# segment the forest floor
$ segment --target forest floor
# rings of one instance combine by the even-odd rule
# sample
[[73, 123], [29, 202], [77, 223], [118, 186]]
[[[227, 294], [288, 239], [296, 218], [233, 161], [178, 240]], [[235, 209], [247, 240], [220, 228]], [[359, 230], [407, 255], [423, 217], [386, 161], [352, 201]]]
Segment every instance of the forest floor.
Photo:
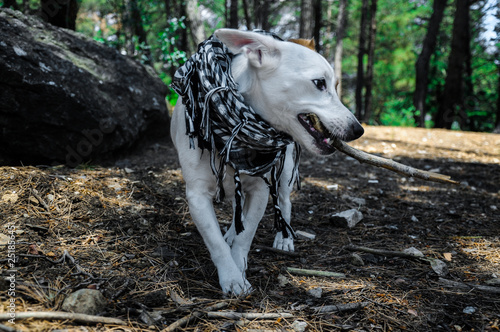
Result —
[[[456, 186], [405, 178], [386, 170], [362, 164], [340, 153], [324, 158], [304, 153], [301, 163], [302, 189], [292, 195], [294, 229], [314, 234], [316, 239], [297, 239], [295, 255], [271, 251], [273, 214], [269, 208], [258, 230], [249, 257], [247, 276], [255, 291], [243, 299], [225, 299], [221, 294], [214, 265], [189, 215], [184, 193], [184, 185], [175, 153], [169, 142], [157, 143], [109, 167], [91, 166], [75, 169], [60, 167], [0, 167], [0, 216], [3, 225], [0, 231], [0, 250], [6, 252], [5, 240], [9, 230], [15, 229], [16, 246], [13, 250], [18, 258], [12, 267], [6, 255], [1, 255], [0, 312], [8, 313], [10, 301], [8, 277], [13, 267], [16, 271], [15, 298], [16, 311], [58, 311], [67, 294], [82, 288], [99, 289], [109, 303], [101, 316], [121, 318], [127, 325], [77, 323], [65, 320], [16, 319], [15, 325], [0, 321], [0, 331], [10, 328], [27, 331], [159, 331], [187, 316], [194, 318], [182, 326], [185, 331], [325, 331], [500, 331], [500, 135], [450, 131], [368, 126], [365, 135], [350, 145], [362, 150], [394, 159], [408, 165], [449, 175], [463, 184]], [[334, 223], [331, 215], [349, 209], [358, 209], [365, 217], [353, 228], [341, 228]], [[287, 271], [287, 267], [343, 273], [344, 277], [303, 276]], [[229, 204], [217, 206], [222, 228], [230, 223]], [[412, 247], [424, 254], [424, 258], [405, 257], [396, 253]], [[222, 318], [222, 313], [256, 313], [248, 318]], [[65, 252], [76, 261], [57, 261]], [[385, 253], [370, 253], [359, 247], [389, 251]]]

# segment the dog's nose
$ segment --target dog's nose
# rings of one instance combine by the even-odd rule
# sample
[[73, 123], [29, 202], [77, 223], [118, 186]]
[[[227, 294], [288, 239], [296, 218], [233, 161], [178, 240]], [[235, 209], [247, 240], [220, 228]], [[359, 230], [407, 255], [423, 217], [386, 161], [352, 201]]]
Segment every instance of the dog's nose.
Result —
[[357, 121], [353, 123], [352, 123], [350, 127], [350, 129], [346, 138], [346, 140], [347, 142], [355, 140], [362, 136], [364, 133], [364, 129]]

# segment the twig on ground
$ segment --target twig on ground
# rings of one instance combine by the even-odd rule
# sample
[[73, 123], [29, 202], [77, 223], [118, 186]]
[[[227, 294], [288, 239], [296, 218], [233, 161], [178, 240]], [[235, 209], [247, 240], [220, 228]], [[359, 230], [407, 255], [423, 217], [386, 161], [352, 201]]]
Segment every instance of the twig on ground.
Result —
[[445, 287], [460, 289], [471, 291], [474, 290], [478, 290], [484, 292], [498, 294], [500, 294], [500, 287], [489, 286], [485, 285], [478, 285], [460, 282], [450, 280], [443, 278], [439, 278], [439, 284], [443, 285]]
[[[82, 323], [88, 323], [97, 324], [99, 323], [104, 324], [127, 325], [126, 321], [116, 318], [106, 317], [91, 315], [75, 313], [61, 312], [16, 312], [15, 316], [16, 320], [28, 319], [30, 318], [44, 320], [71, 320]], [[12, 318], [10, 314], [4, 313], [0, 313], [0, 321], [8, 320]]]
[[185, 316], [171, 324], [166, 328], [161, 331], [163, 332], [169, 332], [177, 330], [200, 318], [204, 315], [204, 312], [207, 312], [221, 309], [226, 307], [229, 305], [229, 301], [223, 301], [215, 304], [211, 306], [206, 307], [201, 310], [195, 310], [189, 315]]
[[91, 274], [83, 270], [83, 269], [80, 265], [76, 263], [75, 258], [74, 258], [69, 254], [67, 250], [64, 250], [63, 254], [58, 260], [52, 261], [55, 264], [59, 263], [66, 262], [66, 257], [72, 265], [76, 268], [78, 272], [77, 274], [82, 274], [92, 279], [95, 279], [95, 277]]
[[295, 316], [290, 313], [243, 313], [231, 311], [232, 312], [221, 312], [218, 311], [214, 312], [207, 312], [207, 318], [215, 318], [238, 319], [246, 319], [250, 320], [269, 319], [289, 318], [293, 318]]
[[0, 331], [11, 332], [16, 332], [18, 331], [14, 328], [1, 324], [0, 325]]
[[356, 303], [351, 303], [332, 305], [327, 305], [319, 307], [313, 307], [312, 309], [317, 313], [322, 313], [341, 312], [362, 309], [370, 304], [370, 302], [354, 302]]
[[384, 168], [403, 175], [417, 178], [429, 181], [459, 185], [460, 182], [452, 180], [450, 176], [418, 169], [396, 162], [392, 160], [367, 153], [363, 151], [356, 149], [337, 139], [335, 139], [333, 144], [338, 150], [359, 161], [365, 163], [378, 167]]
[[287, 251], [278, 249], [271, 247], [260, 245], [254, 245], [255, 249], [258, 249], [272, 252], [284, 255], [295, 257], [300, 257], [301, 255], [300, 253], [291, 251]]
[[35, 196], [35, 197], [38, 201], [49, 214], [51, 214], [50, 208], [46, 202], [42, 199], [40, 195], [38, 195], [37, 191], [35, 189], [31, 189], [30, 191], [33, 196]]
[[343, 273], [333, 272], [329, 271], [313, 270], [303, 269], [290, 267], [286, 267], [286, 271], [292, 274], [304, 276], [308, 276], [329, 277], [344, 278], [347, 276]]
[[344, 248], [350, 251], [360, 251], [376, 255], [390, 257], [399, 257], [412, 259], [428, 261], [425, 257], [419, 256], [411, 253], [407, 253], [399, 251], [395, 251], [379, 249], [376, 249], [360, 246], [350, 244]]

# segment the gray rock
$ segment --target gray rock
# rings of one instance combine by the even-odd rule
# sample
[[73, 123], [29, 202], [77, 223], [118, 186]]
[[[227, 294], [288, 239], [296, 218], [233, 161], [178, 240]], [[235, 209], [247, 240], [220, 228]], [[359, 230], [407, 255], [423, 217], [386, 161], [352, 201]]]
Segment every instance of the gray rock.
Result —
[[322, 288], [320, 287], [316, 287], [307, 291], [307, 294], [315, 298], [321, 298], [322, 294]]
[[33, 16], [26, 16], [19, 12], [2, 8], [0, 15], [0, 154], [4, 162], [43, 163], [65, 163], [71, 166], [76, 166], [88, 160], [96, 161], [128, 149], [141, 138], [168, 134], [169, 118], [165, 100], [167, 88], [153, 70], [111, 48], [78, 33], [48, 24]]
[[337, 213], [331, 216], [330, 220], [335, 226], [342, 227], [352, 228], [363, 219], [363, 214], [359, 211], [355, 209], [351, 209], [338, 213]]
[[63, 302], [61, 309], [64, 311], [84, 314], [95, 315], [102, 312], [107, 307], [108, 302], [104, 296], [102, 295], [100, 291], [93, 289], [81, 289], [68, 295]]

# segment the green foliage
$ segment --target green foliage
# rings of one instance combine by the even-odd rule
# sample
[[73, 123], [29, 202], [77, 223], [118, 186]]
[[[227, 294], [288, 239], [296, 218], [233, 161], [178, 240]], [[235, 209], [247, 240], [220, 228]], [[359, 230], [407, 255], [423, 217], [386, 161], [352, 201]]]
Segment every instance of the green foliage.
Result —
[[[170, 84], [175, 69], [184, 63], [196, 47], [191, 36], [187, 11], [182, 9], [186, 2], [174, 0], [169, 1], [147, 0], [82, 0], [77, 22], [77, 30], [138, 60], [151, 64], [165, 84]], [[414, 126], [413, 92], [415, 88], [415, 63], [421, 50], [432, 8], [433, 0], [406, 1], [394, 0], [378, 0], [376, 19], [377, 23], [373, 89], [373, 112], [369, 123], [389, 125]], [[462, 113], [466, 114], [467, 120], [461, 129], [484, 131], [491, 131], [495, 122], [498, 85], [498, 55], [500, 45], [486, 45], [479, 35], [485, 28], [480, 25], [489, 1], [477, 0], [471, 7], [471, 71], [470, 84], [464, 87], [465, 97]], [[436, 50], [431, 58], [428, 89], [426, 126], [433, 126], [433, 119], [441, 102], [446, 79], [456, 1], [448, 1], [438, 36]], [[356, 108], [354, 100], [360, 25], [361, 0], [352, 0], [347, 3], [347, 22], [343, 44], [343, 102], [351, 109]], [[298, 24], [300, 13], [300, 0], [271, 2], [268, 21], [274, 30], [287, 37], [298, 37]], [[228, 0], [203, 0], [196, 2], [203, 14], [202, 19], [208, 36], [216, 29], [226, 26]], [[338, 1], [322, 1], [322, 50], [329, 50], [328, 60], [333, 62], [333, 52], [336, 42], [335, 35]], [[141, 42], [130, 24], [130, 3], [135, 4], [140, 12], [142, 27], [146, 33], [146, 40]], [[40, 7], [40, 0], [18, 0], [17, 3], [23, 11], [33, 13]], [[253, 22], [259, 9], [257, 2], [247, 1], [250, 18]], [[247, 25], [241, 0], [239, 6], [240, 27]], [[171, 104], [175, 103], [177, 96], [173, 93], [166, 97]], [[368, 62], [365, 55], [364, 66]]]
[[180, 19], [175, 18], [170, 20], [169, 21], [167, 26], [168, 27], [158, 33], [158, 44], [160, 52], [159, 59], [164, 62], [164, 67], [177, 67], [181, 65], [187, 61], [187, 55], [185, 51], [181, 51], [177, 46], [179, 37], [179, 30], [186, 29], [185, 21], [185, 17], [181, 17]]

